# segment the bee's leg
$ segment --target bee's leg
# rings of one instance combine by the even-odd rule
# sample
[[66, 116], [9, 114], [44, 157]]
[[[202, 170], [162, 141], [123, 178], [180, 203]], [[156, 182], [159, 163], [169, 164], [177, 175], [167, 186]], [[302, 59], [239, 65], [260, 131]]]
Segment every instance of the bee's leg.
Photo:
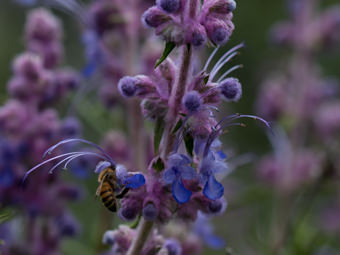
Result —
[[128, 188], [124, 188], [122, 192], [120, 194], [116, 195], [116, 198], [120, 199], [124, 197], [130, 189]]
[[112, 212], [116, 212], [118, 207], [117, 201], [114, 199], [110, 205], [106, 207]]

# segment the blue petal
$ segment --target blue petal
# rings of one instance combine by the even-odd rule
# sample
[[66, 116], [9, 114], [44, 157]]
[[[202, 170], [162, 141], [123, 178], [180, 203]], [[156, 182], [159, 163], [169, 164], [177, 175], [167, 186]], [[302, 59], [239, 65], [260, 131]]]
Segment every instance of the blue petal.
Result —
[[180, 172], [181, 178], [185, 180], [190, 180], [195, 178], [196, 176], [196, 172], [194, 168], [187, 166], [182, 166], [182, 168], [181, 166], [179, 170]]
[[177, 153], [169, 156], [168, 160], [168, 164], [172, 166], [178, 166], [182, 165], [189, 164], [191, 163], [191, 159], [187, 156], [183, 154], [179, 154]]
[[211, 248], [216, 249], [221, 249], [225, 247], [226, 246], [225, 241], [221, 238], [213, 234], [208, 234], [210, 235], [205, 235], [204, 238], [205, 243]]
[[216, 154], [218, 155], [219, 159], [223, 160], [227, 158], [226, 154], [221, 150], [219, 150], [219, 152], [218, 150]]
[[181, 204], [181, 203], [185, 203], [189, 201], [192, 193], [190, 190], [186, 189], [181, 181], [182, 180], [177, 180], [173, 182], [172, 187], [172, 192], [173, 196], [177, 202]]
[[228, 171], [228, 167], [226, 162], [220, 160], [216, 160], [212, 166], [212, 172], [215, 173], [225, 172], [227, 169]]
[[164, 171], [163, 175], [163, 179], [166, 184], [170, 184], [174, 182], [176, 179], [176, 172], [174, 168], [172, 167]]
[[89, 78], [96, 70], [97, 69], [97, 65], [95, 61], [93, 60], [90, 61], [90, 62], [86, 64], [82, 71], [82, 73], [85, 78]]
[[223, 185], [216, 180], [213, 174], [211, 174], [208, 179], [208, 180], [205, 185], [203, 190], [203, 194], [208, 198], [214, 200], [222, 197], [224, 193], [224, 189]]
[[125, 179], [124, 182], [125, 187], [128, 188], [135, 189], [140, 187], [144, 185], [145, 183], [145, 177], [141, 174], [135, 174]]

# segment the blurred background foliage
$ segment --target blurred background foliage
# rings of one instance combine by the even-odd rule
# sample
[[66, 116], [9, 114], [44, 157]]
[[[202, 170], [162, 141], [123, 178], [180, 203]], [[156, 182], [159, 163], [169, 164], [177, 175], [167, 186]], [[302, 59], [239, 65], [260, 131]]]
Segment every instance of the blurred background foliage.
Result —
[[[226, 47], [231, 47], [244, 40], [246, 46], [232, 63], [236, 64], [242, 63], [245, 67], [234, 72], [234, 76], [239, 78], [243, 86], [243, 98], [237, 103], [232, 104], [232, 108], [225, 111], [255, 114], [254, 102], [257, 95], [259, 86], [266, 76], [275, 71], [280, 69], [282, 65], [290, 56], [290, 50], [271, 45], [269, 38], [269, 32], [273, 24], [287, 18], [284, 1], [258, 0], [238, 0], [236, 10], [234, 14], [235, 31]], [[253, 162], [236, 170], [228, 180], [226, 197], [229, 201], [229, 208], [223, 217], [215, 219], [216, 232], [225, 238], [235, 254], [268, 254], [268, 245], [271, 239], [270, 222], [275, 213], [284, 213], [285, 208], [276, 208], [273, 192], [259, 181], [256, 175]], [[82, 226], [82, 234], [77, 238], [64, 241], [62, 254], [95, 254], [103, 248], [101, 244], [101, 236], [104, 231], [118, 224], [119, 219], [108, 213], [99, 200], [95, 201], [94, 196], [97, 185], [96, 175], [90, 172], [90, 178], [82, 180], [76, 178], [67, 172], [63, 172], [64, 177], [83, 187], [86, 192], [83, 200], [69, 205]], [[11, 60], [22, 51], [24, 47], [23, 36], [24, 22], [29, 9], [15, 4], [10, 0], [0, 0], [0, 103], [4, 103], [7, 97], [6, 90], [6, 84], [11, 74]], [[331, 246], [340, 248], [339, 240], [318, 235], [318, 224], [311, 224], [315, 220], [310, 212], [316, 209], [310, 206], [307, 199], [302, 207], [305, 212], [296, 212], [303, 215], [298, 222], [294, 222], [289, 233], [290, 241], [284, 254], [310, 254], [314, 247]], [[83, 124], [83, 137], [96, 142], [102, 138], [100, 134], [111, 128], [124, 128], [123, 115], [119, 108], [115, 108], [114, 112], [108, 112], [96, 99], [92, 99], [91, 103], [81, 101], [76, 107], [78, 116]], [[252, 121], [247, 121], [247, 128], [234, 128], [225, 138], [227, 148], [232, 148], [235, 155], [251, 152], [260, 156], [272, 149], [263, 128]], [[65, 55], [64, 64], [81, 70], [84, 65], [84, 54], [82, 46], [79, 25], [72, 17], [59, 11], [53, 11], [62, 19], [65, 31], [64, 36]], [[334, 76], [340, 79], [340, 51], [323, 53], [319, 59], [323, 75], [328, 76]], [[72, 101], [72, 96], [60, 110], [61, 117], [65, 115]], [[337, 0], [326, 0], [321, 3], [327, 6], [338, 2]], [[207, 250], [206, 254], [226, 254], [226, 251], [211, 251]], [[302, 196], [308, 196], [311, 191], [307, 190]], [[326, 187], [322, 193], [326, 196], [328, 191]], [[323, 199], [321, 194], [315, 199]], [[256, 247], [258, 252], [253, 251], [252, 247]]]

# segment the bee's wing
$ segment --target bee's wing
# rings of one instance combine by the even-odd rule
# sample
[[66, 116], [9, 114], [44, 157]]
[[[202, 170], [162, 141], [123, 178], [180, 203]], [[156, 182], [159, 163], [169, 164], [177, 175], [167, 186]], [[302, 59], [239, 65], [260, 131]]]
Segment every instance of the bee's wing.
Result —
[[96, 191], [95, 198], [96, 199], [100, 194], [101, 189], [104, 182], [106, 180], [107, 174], [105, 174], [102, 179]]

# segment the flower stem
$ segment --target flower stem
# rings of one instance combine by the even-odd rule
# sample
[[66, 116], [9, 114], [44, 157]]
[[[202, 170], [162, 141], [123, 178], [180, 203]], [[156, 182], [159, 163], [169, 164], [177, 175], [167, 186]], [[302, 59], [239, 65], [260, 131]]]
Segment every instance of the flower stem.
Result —
[[144, 245], [148, 237], [151, 232], [153, 226], [153, 222], [151, 221], [147, 221], [143, 219], [141, 219], [141, 223], [140, 221], [137, 231], [137, 234], [132, 243], [127, 253], [127, 255], [140, 255]]
[[169, 110], [166, 122], [167, 122], [165, 128], [163, 135], [162, 146], [161, 145], [162, 150], [161, 155], [165, 160], [168, 154], [172, 151], [175, 139], [175, 135], [171, 133], [173, 128], [177, 121], [179, 111], [180, 111], [182, 99], [187, 89], [188, 79], [190, 74], [192, 57], [192, 52], [191, 48], [184, 44], [181, 48], [181, 57], [179, 71], [172, 89], [171, 94], [169, 101]]

